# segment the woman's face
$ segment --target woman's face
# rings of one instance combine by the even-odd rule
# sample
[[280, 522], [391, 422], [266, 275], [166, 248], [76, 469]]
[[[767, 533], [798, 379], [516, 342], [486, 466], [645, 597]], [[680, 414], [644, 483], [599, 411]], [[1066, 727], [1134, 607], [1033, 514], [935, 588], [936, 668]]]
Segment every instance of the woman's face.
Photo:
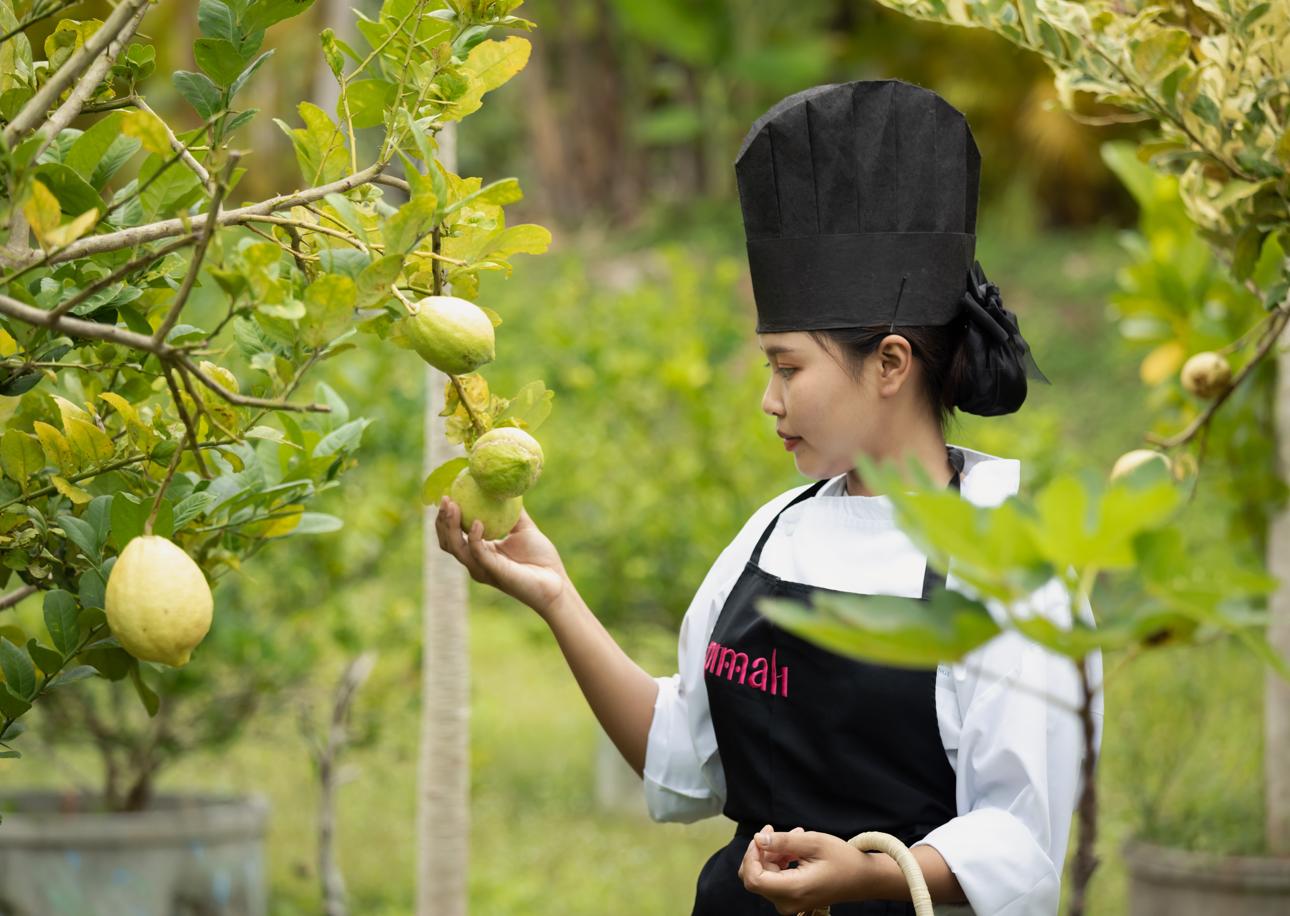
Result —
[[890, 431], [902, 402], [901, 391], [911, 392], [912, 355], [907, 341], [899, 335], [889, 335], [865, 362], [858, 378], [853, 378], [843, 367], [841, 354], [824, 349], [806, 331], [759, 334], [759, 346], [767, 356], [770, 377], [762, 402], [762, 410], [774, 417], [779, 435], [797, 437], [792, 450], [798, 470], [808, 478], [825, 479], [853, 470], [857, 454], [878, 455], [877, 445]]

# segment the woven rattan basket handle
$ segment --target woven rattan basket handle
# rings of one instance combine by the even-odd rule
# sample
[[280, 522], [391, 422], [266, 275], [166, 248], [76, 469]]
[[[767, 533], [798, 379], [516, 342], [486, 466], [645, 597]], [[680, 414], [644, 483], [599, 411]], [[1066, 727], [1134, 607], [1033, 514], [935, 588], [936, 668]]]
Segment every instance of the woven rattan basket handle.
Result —
[[[849, 844], [864, 852], [876, 851], [886, 853], [895, 859], [910, 889], [916, 916], [934, 916], [931, 898], [919, 864], [910, 849], [894, 836], [882, 832], [872, 831], [859, 834], [849, 840]], [[808, 912], [799, 913], [798, 916], [829, 916], [830, 911], [828, 906]]]

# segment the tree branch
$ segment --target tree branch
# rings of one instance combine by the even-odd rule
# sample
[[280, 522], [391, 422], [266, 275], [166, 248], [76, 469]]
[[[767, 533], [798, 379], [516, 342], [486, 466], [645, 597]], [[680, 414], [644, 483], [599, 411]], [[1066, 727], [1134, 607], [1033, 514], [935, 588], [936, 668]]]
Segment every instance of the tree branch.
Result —
[[[201, 214], [183, 221], [177, 218], [83, 238], [61, 249], [47, 260], [52, 264], [63, 262], [200, 230], [211, 214]], [[320, 199], [333, 192], [343, 192], [371, 181], [387, 167], [388, 162], [378, 161], [364, 170], [328, 184], [279, 196], [237, 209], [224, 211], [218, 218], [219, 226], [238, 225], [251, 221], [253, 217]], [[18, 261], [21, 266], [40, 257], [38, 252], [32, 251], [25, 261]]]
[[142, 97], [135, 95], [134, 104], [142, 110], [152, 114], [165, 129], [169, 143], [174, 151], [179, 154], [181, 160], [200, 178], [209, 195], [214, 196], [215, 186], [209, 173], [203, 165], [196, 160], [189, 151], [188, 146], [181, 142], [167, 123], [154, 112]]
[[235, 152], [230, 152], [222, 178], [217, 182], [208, 213], [208, 218], [202, 226], [185, 278], [166, 316], [153, 335], [154, 347], [162, 345], [175, 324], [196, 281], [206, 251], [218, 222], [220, 207], [227, 188], [230, 175], [240, 156]]

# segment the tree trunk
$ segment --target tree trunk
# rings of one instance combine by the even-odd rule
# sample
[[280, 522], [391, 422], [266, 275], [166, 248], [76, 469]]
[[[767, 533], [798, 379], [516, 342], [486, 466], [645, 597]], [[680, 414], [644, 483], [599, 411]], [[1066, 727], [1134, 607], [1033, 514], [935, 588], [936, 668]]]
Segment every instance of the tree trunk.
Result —
[[[436, 507], [430, 506], [423, 513], [423, 631], [421, 729], [418, 798], [417, 916], [465, 916], [467, 909], [469, 830], [469, 746], [470, 682], [466, 571], [454, 558], [440, 549], [434, 527]], [[423, 476], [450, 458], [466, 455], [462, 446], [445, 438], [444, 391], [449, 379], [444, 373], [427, 365], [424, 427]], [[440, 161], [452, 172], [457, 170], [457, 124], [449, 124], [438, 135]]]
[[[1271, 854], [1290, 855], [1290, 683], [1269, 668], [1265, 675], [1265, 775], [1268, 848]], [[1290, 660], [1290, 501], [1271, 520], [1267, 549], [1268, 572], [1282, 583], [1269, 599], [1270, 618], [1268, 638], [1274, 651]], [[1276, 392], [1274, 410], [1277, 473], [1280, 480], [1290, 482], [1290, 349], [1283, 341], [1278, 343]]]

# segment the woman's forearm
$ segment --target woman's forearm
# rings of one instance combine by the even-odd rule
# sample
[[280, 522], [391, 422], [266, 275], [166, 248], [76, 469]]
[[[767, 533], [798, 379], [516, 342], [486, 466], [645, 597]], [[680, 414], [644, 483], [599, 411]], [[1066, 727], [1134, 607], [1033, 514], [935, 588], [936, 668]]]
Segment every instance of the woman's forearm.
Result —
[[572, 672], [597, 719], [619, 751], [639, 776], [643, 773], [648, 734], [651, 727], [658, 686], [655, 680], [626, 654], [585, 603], [570, 582], [561, 597], [542, 615], [550, 627]]
[[[895, 859], [884, 853], [873, 853], [866, 864], [877, 868], [868, 868], [857, 877], [856, 896], [846, 898], [857, 900], [875, 899], [886, 900], [911, 900], [908, 884]], [[919, 864], [934, 903], [966, 903], [967, 899], [957, 879], [939, 852], [931, 845], [921, 845], [911, 850]]]

